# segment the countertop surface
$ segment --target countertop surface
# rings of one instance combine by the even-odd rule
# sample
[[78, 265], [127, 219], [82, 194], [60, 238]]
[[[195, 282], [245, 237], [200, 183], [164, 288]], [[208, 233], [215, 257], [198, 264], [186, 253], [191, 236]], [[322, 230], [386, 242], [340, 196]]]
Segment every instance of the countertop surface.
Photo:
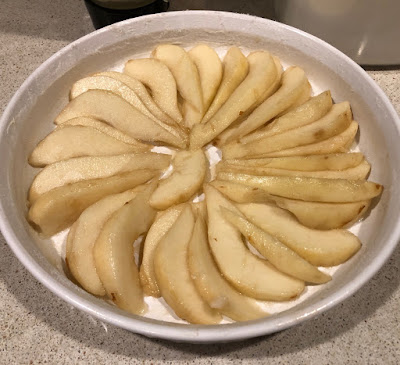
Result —
[[[269, 336], [228, 344], [200, 345], [180, 344], [146, 338], [109, 325], [105, 325], [83, 313], [61, 300], [40, 284], [18, 261], [0, 234], [0, 364], [57, 364], [150, 363], [213, 363], [220, 364], [240, 362], [266, 364], [400, 364], [400, 246], [376, 276], [353, 296], [333, 309], [296, 327]], [[2, 0], [0, 15], [0, 113], [4, 109], [12, 96], [26, 78], [45, 60], [64, 46], [94, 30], [82, 0], [63, 1], [59, 0]], [[374, 69], [368, 68], [367, 72], [378, 84], [388, 96], [398, 112], [400, 112], [400, 68]], [[177, 1], [172, 2], [172, 10], [188, 8], [197, 9], [210, 8], [254, 13], [251, 8], [256, 1], [250, 1], [247, 8], [229, 5], [227, 1], [221, 1], [219, 7], [208, 1]]]

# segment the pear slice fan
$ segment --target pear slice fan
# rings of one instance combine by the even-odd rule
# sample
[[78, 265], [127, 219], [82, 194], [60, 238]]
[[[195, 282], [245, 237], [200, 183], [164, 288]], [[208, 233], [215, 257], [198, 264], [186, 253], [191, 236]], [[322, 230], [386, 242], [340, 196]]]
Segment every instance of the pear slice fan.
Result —
[[297, 65], [283, 69], [279, 59], [265, 50], [258, 50], [246, 55], [237, 47], [231, 47], [221, 59], [215, 50], [206, 44], [199, 44], [188, 50], [177, 45], [163, 44], [156, 47], [148, 58], [127, 60], [123, 72], [107, 71], [89, 75], [71, 85], [69, 102], [54, 120], [57, 128], [38, 142], [28, 159], [30, 166], [42, 168], [34, 179], [28, 193], [28, 221], [42, 237], [50, 237], [68, 228], [65, 263], [76, 283], [92, 295], [103, 297], [130, 314], [144, 315], [149, 309], [150, 297], [156, 298], [176, 318], [195, 324], [217, 324], [222, 322], [255, 320], [271, 315], [277, 302], [293, 307], [309, 285], [316, 287], [335, 279], [334, 269], [356, 255], [361, 246], [360, 239], [347, 229], [362, 217], [383, 189], [382, 185], [367, 180], [371, 167], [362, 152], [350, 151], [359, 125], [354, 119], [349, 102], [333, 103], [330, 91], [315, 95], [303, 69]]

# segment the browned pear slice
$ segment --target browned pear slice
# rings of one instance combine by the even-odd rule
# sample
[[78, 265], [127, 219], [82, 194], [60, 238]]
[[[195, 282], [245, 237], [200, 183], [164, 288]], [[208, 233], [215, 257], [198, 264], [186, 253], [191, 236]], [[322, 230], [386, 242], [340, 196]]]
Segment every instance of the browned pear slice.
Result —
[[83, 211], [71, 229], [68, 235], [69, 246], [66, 255], [70, 271], [74, 277], [85, 290], [95, 295], [102, 296], [106, 294], [103, 286], [97, 273], [93, 252], [94, 245], [105, 223], [111, 216], [116, 211], [136, 196], [139, 187], [122, 193], [108, 196], [100, 200]]
[[228, 144], [222, 147], [222, 152], [226, 159], [238, 158], [256, 156], [304, 145], [307, 145], [321, 141], [337, 135], [347, 129], [352, 120], [351, 110], [348, 102], [344, 102], [339, 104], [335, 104], [325, 116], [314, 122], [276, 135], [264, 137], [248, 143], [234, 142]]
[[105, 71], [96, 74], [93, 76], [105, 76], [110, 77], [122, 82], [132, 89], [139, 97], [149, 111], [159, 120], [164, 123], [178, 128], [180, 126], [172, 118], [162, 111], [159, 107], [154, 101], [144, 85], [138, 80], [126, 74], [118, 72], [112, 71]]
[[142, 314], [147, 308], [143, 297], [143, 293], [139, 279], [139, 273], [135, 261], [133, 244], [137, 238], [148, 230], [154, 219], [156, 212], [148, 203], [149, 198], [155, 187], [155, 182], [148, 186], [134, 198], [113, 213], [103, 226], [95, 243], [94, 248], [94, 256], [97, 273], [104, 287], [108, 297], [120, 308], [134, 314]]
[[310, 100], [312, 88], [308, 80], [303, 87], [302, 91], [299, 96], [295, 101], [294, 103], [290, 105], [290, 107], [286, 109], [281, 113], [277, 116], [279, 117], [295, 109]]
[[152, 170], [138, 170], [105, 178], [82, 181], [55, 188], [40, 196], [31, 207], [28, 213], [28, 220], [34, 224], [36, 229], [48, 237], [70, 226], [86, 208], [109, 194], [116, 194], [135, 187], [146, 182], [157, 175], [160, 172]]
[[178, 106], [177, 95], [177, 85], [173, 75], [166, 65], [157, 59], [146, 58], [144, 59], [134, 59], [130, 60], [125, 64], [124, 73], [138, 80], [150, 89], [153, 99], [163, 112], [179, 123], [183, 120]]
[[213, 48], [205, 44], [199, 44], [191, 49], [188, 54], [191, 59], [196, 66], [199, 74], [202, 93], [204, 110], [208, 109], [216, 94], [222, 79], [223, 69], [221, 61], [218, 55]]
[[249, 68], [248, 61], [238, 47], [230, 47], [223, 60], [223, 74], [221, 82], [217, 92], [211, 104], [203, 118], [201, 123], [206, 123], [220, 108], [228, 99], [234, 91], [247, 76]]
[[337, 154], [315, 155], [263, 158], [245, 159], [228, 159], [219, 163], [223, 165], [243, 167], [264, 167], [282, 169], [288, 170], [307, 171], [339, 170], [343, 170], [355, 167], [362, 163], [364, 160], [364, 155], [361, 153], [339, 153]]
[[77, 117], [66, 121], [62, 124], [61, 124], [56, 128], [61, 128], [67, 126], [80, 126], [91, 127], [107, 135], [125, 143], [135, 145], [137, 151], [147, 151], [151, 149], [152, 145], [142, 143], [126, 134], [111, 126], [99, 120], [89, 117]]
[[188, 247], [192, 234], [194, 226], [194, 216], [190, 204], [186, 204], [184, 209], [175, 222], [159, 243], [156, 250], [154, 260], [154, 265], [158, 286], [164, 299], [179, 317], [191, 323], [198, 324], [216, 324], [220, 322], [222, 318], [217, 310], [210, 307], [204, 299], [200, 296], [190, 275], [187, 258], [188, 254]]
[[221, 164], [221, 167], [217, 166], [217, 172], [221, 171], [261, 176], [286, 176], [309, 177], [331, 179], [364, 180], [370, 172], [370, 164], [366, 161], [362, 161], [358, 166], [339, 171], [335, 170], [308, 171], [294, 170], [288, 170], [276, 168], [264, 167], [254, 167], [252, 166], [248, 167], [233, 165], [225, 165]]
[[289, 211], [298, 219], [300, 223], [310, 228], [323, 230], [340, 228], [353, 222], [362, 217], [370, 205], [370, 200], [350, 203], [329, 203], [311, 202], [289, 199], [271, 195], [261, 189], [226, 181], [214, 180], [211, 184], [227, 197], [232, 200], [239, 203], [274, 203], [278, 206]]
[[249, 65], [249, 72], [247, 76], [243, 81], [233, 92], [228, 99], [207, 123], [198, 124], [192, 129], [190, 137], [190, 146], [193, 150], [199, 148], [210, 142], [229, 126], [238, 118], [256, 103], [264, 92], [275, 81], [277, 72], [274, 61], [270, 54], [264, 51], [252, 52], [247, 58]]
[[292, 156], [302, 156], [316, 154], [323, 154], [342, 153], [347, 152], [355, 137], [357, 133], [358, 129], [358, 124], [356, 121], [352, 121], [348, 127], [348, 128], [339, 134], [317, 143], [296, 147], [279, 151], [269, 153], [258, 157], [269, 157]]
[[204, 152], [201, 149], [196, 151], [179, 151], [175, 156], [172, 163], [173, 167], [173, 173], [165, 179], [160, 181], [159, 185], [151, 197], [150, 204], [157, 209], [165, 209], [172, 205], [184, 202], [186, 201], [194, 195], [202, 185], [206, 174], [207, 162]]
[[265, 127], [239, 139], [242, 143], [246, 143], [265, 137], [270, 136], [291, 130], [311, 123], [321, 118], [328, 113], [332, 106], [332, 100], [330, 91], [326, 91], [311, 98], [311, 99], [276, 119]]
[[160, 241], [175, 222], [183, 210], [184, 205], [177, 206], [174, 206], [165, 211], [157, 213], [157, 217], [147, 233], [145, 242], [144, 242], [142, 262], [140, 268], [140, 281], [144, 291], [148, 295], [155, 297], [160, 297], [161, 295], [157, 284], [157, 280], [155, 274], [154, 261], [154, 257], [157, 246]]
[[314, 230], [303, 226], [289, 213], [280, 208], [264, 204], [242, 204], [238, 206], [241, 212], [255, 225], [274, 236], [299, 255], [314, 265], [321, 266], [334, 266], [342, 263], [346, 261], [360, 249], [361, 244], [358, 238], [347, 230], [339, 229], [326, 231]]
[[136, 146], [122, 142], [91, 127], [75, 126], [69, 126], [64, 128], [56, 129], [44, 138], [35, 148], [32, 152], [28, 161], [33, 166], [40, 167], [60, 161], [82, 156], [99, 156], [114, 155], [137, 152]]
[[[224, 218], [238, 229], [257, 250], [263, 256], [280, 271], [304, 281], [316, 284], [322, 284], [331, 280], [330, 276], [322, 272], [305, 260], [294, 251], [283, 244], [279, 239], [264, 231], [240, 215], [225, 208], [221, 208]], [[265, 219], [269, 219], [269, 216], [265, 216]]]
[[199, 123], [203, 116], [204, 112], [202, 89], [201, 86], [199, 73], [195, 64], [184, 49], [179, 46], [171, 44], [163, 44], [156, 47], [152, 52], [152, 56], [165, 64], [174, 76], [176, 83], [178, 92], [184, 101], [184, 105], [190, 110], [190, 120], [185, 114], [184, 117], [186, 127], [190, 128], [195, 124]]
[[218, 179], [230, 181], [247, 185], [255, 188], [259, 188], [270, 194], [276, 195], [292, 199], [321, 202], [342, 203], [369, 200], [381, 194], [383, 188], [382, 185], [372, 182], [361, 180], [329, 179], [306, 177], [276, 176], [256, 176], [244, 174], [238, 174], [227, 172], [219, 172]]
[[61, 124], [66, 121], [75, 117], [88, 116], [104, 121], [114, 127], [134, 138], [146, 141], [167, 143], [179, 147], [184, 147], [185, 143], [178, 137], [172, 134], [159, 124], [153, 120], [147, 117], [121, 97], [109, 91], [103, 90], [89, 90], [72, 100], [57, 117], [55, 121], [56, 124]]
[[296, 66], [287, 68], [282, 76], [282, 85], [273, 95], [268, 98], [257, 108], [253, 112], [246, 120], [224, 132], [219, 139], [221, 144], [238, 139], [250, 133], [263, 125], [293, 105], [301, 94], [307, 85], [308, 81], [303, 70]]
[[41, 195], [53, 189], [64, 185], [73, 183], [84, 180], [103, 178], [140, 169], [164, 169], [168, 167], [171, 159], [170, 155], [154, 153], [127, 154], [110, 156], [94, 156], [73, 158], [55, 163], [47, 166], [42, 170], [38, 174], [32, 182], [29, 192], [29, 201], [32, 203]]
[[229, 282], [232, 285], [243, 294], [257, 299], [283, 301], [295, 298], [304, 290], [304, 282], [286, 275], [277, 270], [265, 260], [262, 259], [253, 254], [245, 245], [241, 237], [240, 231], [233, 226], [223, 218], [220, 207], [224, 207], [240, 214], [237, 208], [229, 201], [221, 195], [218, 190], [209, 185], [204, 187], [205, 192], [208, 216], [208, 233], [210, 248], [217, 265], [223, 275]]
[[263, 311], [254, 299], [241, 294], [230, 285], [221, 275], [212, 257], [208, 243], [207, 229], [203, 216], [197, 218], [189, 245], [188, 252], [188, 259], [189, 271], [199, 293], [207, 302], [212, 308], [216, 308], [220, 313], [236, 321], [243, 321], [252, 320], [268, 316], [267, 312]]

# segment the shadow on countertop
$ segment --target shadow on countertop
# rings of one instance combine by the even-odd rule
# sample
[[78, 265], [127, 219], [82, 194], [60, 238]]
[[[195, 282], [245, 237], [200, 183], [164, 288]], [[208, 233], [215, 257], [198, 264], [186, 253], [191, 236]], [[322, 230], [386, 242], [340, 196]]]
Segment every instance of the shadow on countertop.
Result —
[[0, 240], [0, 281], [4, 282], [9, 293], [17, 298], [18, 302], [22, 305], [37, 318], [47, 324], [56, 331], [92, 348], [96, 348], [111, 354], [119, 354], [130, 358], [174, 361], [176, 359], [189, 361], [200, 357], [220, 357], [229, 354], [230, 358], [255, 359], [262, 353], [263, 358], [271, 358], [285, 354], [296, 353], [305, 349], [315, 347], [351, 330], [361, 322], [365, 321], [377, 311], [391, 296], [400, 285], [400, 245], [388, 262], [374, 278], [353, 296], [334, 308], [316, 318], [297, 326], [272, 335], [233, 343], [198, 345], [169, 342], [164, 340], [147, 339], [143, 336], [137, 335], [110, 325], [105, 326], [100, 322], [74, 308], [51, 293], [35, 280], [18, 261], [3, 240]]

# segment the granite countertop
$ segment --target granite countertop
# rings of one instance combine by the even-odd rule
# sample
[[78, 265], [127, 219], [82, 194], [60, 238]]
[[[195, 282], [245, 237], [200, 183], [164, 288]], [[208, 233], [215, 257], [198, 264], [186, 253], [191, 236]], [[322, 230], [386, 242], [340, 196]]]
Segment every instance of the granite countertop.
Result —
[[[18, 261], [0, 234], [0, 364], [49, 364], [152, 363], [215, 363], [219, 364], [243, 362], [265, 364], [396, 364], [400, 363], [400, 246], [381, 270], [373, 279], [353, 296], [333, 309], [308, 322], [273, 335], [229, 344], [201, 345], [180, 344], [146, 338], [109, 325], [105, 325], [62, 301], [39, 283]], [[11, 97], [26, 78], [45, 60], [64, 46], [94, 29], [82, 1], [76, 0], [63, 1], [59, 0], [2, 0], [0, 10], [0, 76], [2, 92], [0, 96], [0, 113], [4, 110]], [[366, 70], [389, 97], [398, 112], [400, 112], [400, 68]], [[208, 1], [175, 1], [171, 4], [172, 9], [184, 9], [189, 4], [201, 4], [207, 9]], [[243, 10], [238, 6], [230, 10], [239, 11]]]

